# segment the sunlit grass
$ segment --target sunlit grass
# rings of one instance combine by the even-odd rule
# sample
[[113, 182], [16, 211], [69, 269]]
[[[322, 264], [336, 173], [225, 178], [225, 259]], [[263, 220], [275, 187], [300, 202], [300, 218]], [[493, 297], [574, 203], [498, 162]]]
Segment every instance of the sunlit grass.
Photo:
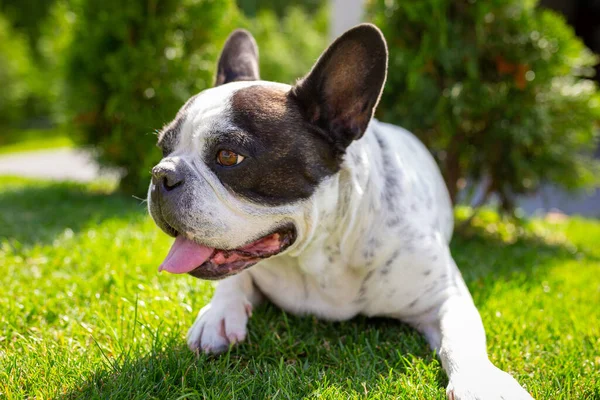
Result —
[[[442, 399], [447, 381], [439, 363], [420, 335], [398, 321], [360, 318], [340, 324], [290, 316], [271, 306], [259, 308], [250, 322], [249, 341], [220, 357], [194, 357], [185, 347], [184, 336], [198, 309], [210, 299], [214, 285], [186, 276], [159, 275], [156, 268], [172, 241], [154, 226], [140, 200], [111, 193], [112, 188], [102, 184], [90, 185], [51, 183], [4, 178], [0, 198], [0, 398], [188, 398], [195, 397], [240, 399], [321, 397], [325, 399], [370, 398]], [[473, 221], [471, 230], [453, 240], [452, 250], [472, 292], [487, 329], [491, 358], [500, 367], [509, 371], [538, 399], [591, 399], [600, 398], [600, 222], [573, 218], [554, 223], [536, 220], [517, 227], [491, 213], [483, 213]]]
[[1, 132], [0, 135], [4, 137], [0, 140], [0, 155], [5, 154], [60, 148], [71, 148], [75, 146], [71, 138], [64, 133], [56, 129], [48, 130], [35, 130], [30, 130], [5, 132]]

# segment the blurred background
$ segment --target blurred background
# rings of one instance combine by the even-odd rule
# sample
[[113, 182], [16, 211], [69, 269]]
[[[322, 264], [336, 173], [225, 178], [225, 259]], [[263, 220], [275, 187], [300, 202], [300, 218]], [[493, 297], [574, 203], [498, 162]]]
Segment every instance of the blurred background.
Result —
[[332, 39], [361, 20], [378, 24], [389, 42], [390, 64], [386, 88], [376, 117], [411, 129], [430, 148], [441, 168], [454, 201], [478, 207], [490, 203], [506, 214], [519, 215], [551, 210], [600, 217], [600, 153], [597, 139], [600, 116], [600, 97], [597, 90], [600, 43], [600, 0], [423, 0], [417, 1], [361, 0], [126, 0], [0, 0], [0, 174], [80, 181], [113, 180], [121, 192], [143, 198], [147, 189], [150, 168], [161, 158], [154, 133], [173, 118], [180, 106], [192, 95], [213, 85], [217, 57], [227, 35], [238, 26], [251, 30], [259, 45], [261, 76], [266, 80], [292, 83], [306, 72]]

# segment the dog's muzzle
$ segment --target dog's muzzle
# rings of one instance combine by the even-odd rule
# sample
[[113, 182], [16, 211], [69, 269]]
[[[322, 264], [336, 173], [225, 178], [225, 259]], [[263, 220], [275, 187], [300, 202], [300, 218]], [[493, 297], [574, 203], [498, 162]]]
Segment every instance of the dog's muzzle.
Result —
[[149, 206], [150, 213], [158, 226], [166, 233], [172, 236], [176, 236], [178, 208], [181, 207], [182, 200], [186, 197], [187, 188], [185, 184], [189, 184], [190, 173], [189, 168], [183, 160], [167, 158], [163, 160], [151, 169], [152, 176], [149, 191], [149, 195], [150, 199]]

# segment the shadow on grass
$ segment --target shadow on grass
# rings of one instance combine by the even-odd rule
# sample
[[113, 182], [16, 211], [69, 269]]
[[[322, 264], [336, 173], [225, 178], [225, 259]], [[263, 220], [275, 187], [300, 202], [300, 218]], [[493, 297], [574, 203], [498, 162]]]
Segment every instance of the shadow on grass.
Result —
[[110, 194], [108, 190], [100, 185], [95, 190], [93, 186], [76, 183], [52, 182], [37, 182], [33, 184], [25, 183], [8, 184], [0, 192], [0, 240], [7, 239], [14, 247], [21, 246], [27, 247], [37, 244], [48, 244], [53, 242], [57, 237], [69, 229], [74, 233], [109, 219], [131, 218], [144, 217], [147, 213], [145, 207], [139, 200], [122, 195]]
[[545, 278], [552, 267], [575, 260], [600, 261], [597, 255], [583, 248], [577, 248], [565, 238], [550, 238], [532, 234], [522, 235], [514, 238], [509, 242], [497, 235], [487, 233], [482, 229], [474, 227], [468, 230], [455, 235], [451, 244], [451, 252], [473, 296], [479, 301], [483, 301], [494, 292], [494, 283], [499, 281], [508, 282], [526, 292], [532, 287], [541, 283]]
[[391, 393], [401, 393], [406, 382], [401, 379], [403, 375], [410, 376], [412, 381], [422, 378], [424, 388], [428, 385], [430, 393], [425, 398], [439, 397], [448, 381], [422, 336], [409, 327], [394, 320], [357, 318], [347, 322], [337, 323], [322, 322], [310, 317], [293, 317], [268, 304], [257, 311], [249, 323], [249, 340], [220, 356], [196, 356], [188, 350], [182, 337], [157, 339], [151, 352], [138, 358], [133, 357], [99, 371], [64, 395], [64, 399], [83, 398], [173, 398], [249, 399], [272, 398], [302, 398], [323, 392], [345, 398], [352, 393], [360, 395], [380, 390], [383, 385]]

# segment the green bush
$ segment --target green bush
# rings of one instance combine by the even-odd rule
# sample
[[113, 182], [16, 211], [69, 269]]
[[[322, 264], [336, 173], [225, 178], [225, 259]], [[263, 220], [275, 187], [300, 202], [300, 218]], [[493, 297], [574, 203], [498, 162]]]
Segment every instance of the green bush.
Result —
[[590, 155], [595, 145], [595, 123], [600, 117], [600, 101], [593, 82], [584, 78], [593, 72], [594, 57], [575, 36], [571, 28], [556, 14], [536, 8], [535, 1], [507, 0], [425, 0], [419, 1], [373, 0], [368, 9], [373, 21], [381, 28], [389, 41], [390, 61], [387, 85], [379, 107], [378, 116], [404, 126], [416, 133], [431, 149], [440, 165], [453, 198], [463, 182], [484, 182], [486, 199], [493, 194], [498, 195], [503, 210], [512, 211], [515, 204], [515, 195], [535, 192], [544, 181], [570, 189], [588, 187], [598, 183], [600, 168]]
[[261, 79], [292, 84], [308, 72], [328, 43], [328, 12], [327, 7], [322, 7], [311, 14], [299, 7], [289, 7], [283, 17], [279, 18], [274, 11], [264, 10], [246, 24], [247, 29], [251, 31], [259, 46]]
[[[67, 82], [62, 87], [66, 92], [65, 110], [77, 127], [79, 141], [98, 150], [99, 160], [103, 165], [122, 168], [126, 174], [121, 183], [122, 190], [142, 196], [147, 188], [150, 168], [160, 159], [153, 132], [172, 119], [186, 100], [194, 94], [212, 85], [218, 56], [226, 37], [235, 27], [246, 27], [254, 33], [260, 47], [262, 78], [269, 80], [291, 82], [305, 74], [326, 44], [327, 17], [324, 9], [310, 16], [299, 8], [292, 8], [280, 22], [273, 12], [264, 11], [254, 20], [245, 19], [232, 1], [205, 0], [159, 1], [137, 0], [123, 3], [115, 0], [75, 0], [75, 7], [65, 12], [76, 15], [67, 65]], [[49, 27], [59, 31], [50, 37], [69, 36], [69, 19], [58, 14], [54, 18], [63, 22], [64, 29], [56, 28], [62, 24], [52, 23]], [[56, 53], [53, 49], [66, 47], [63, 40], [50, 40], [47, 45], [50, 55]]]
[[247, 16], [254, 17], [263, 12], [271, 12], [280, 17], [284, 17], [288, 12], [290, 7], [299, 8], [310, 14], [321, 12], [326, 7], [328, 0], [257, 0], [237, 0], [236, 2], [238, 6]]
[[23, 34], [27, 40], [30, 49], [34, 54], [34, 58], [37, 57], [37, 42], [41, 32], [41, 27], [46, 19], [49, 11], [56, 0], [0, 0], [0, 13], [4, 14], [11, 24], [13, 28]]
[[40, 71], [39, 78], [43, 83], [43, 87], [38, 90], [37, 94], [43, 103], [43, 111], [50, 116], [52, 121], [58, 125], [65, 124], [66, 97], [65, 92], [65, 74], [68, 60], [66, 56], [72, 43], [74, 25], [77, 19], [70, 5], [73, 1], [65, 0], [55, 0], [48, 12], [47, 17], [39, 28], [41, 33], [37, 39], [38, 61]]
[[73, 2], [72, 11], [76, 17], [73, 29], [73, 39], [69, 51], [66, 76], [66, 106], [71, 120], [77, 125], [80, 143], [94, 146], [103, 165], [123, 168], [125, 175], [121, 182], [123, 190], [142, 196], [147, 189], [150, 167], [160, 159], [153, 132], [172, 119], [186, 100], [194, 94], [212, 85], [218, 52], [227, 35], [237, 24], [239, 17], [233, 1], [213, 0], [133, 0], [124, 2], [119, 0], [79, 0]]
[[[61, 81], [61, 75], [57, 75], [55, 70], [47, 62], [47, 54], [43, 53], [42, 41], [53, 41], [57, 39], [53, 32], [49, 29], [50, 20], [55, 20], [51, 14], [59, 2], [64, 6], [69, 0], [0, 0], [0, 11], [10, 23], [12, 28], [26, 43], [31, 65], [26, 80], [29, 87], [29, 92], [25, 102], [21, 105], [24, 112], [20, 113], [22, 119], [18, 123], [22, 126], [39, 123], [41, 121], [49, 122], [49, 117], [56, 99], [53, 95], [56, 91], [54, 87], [56, 81]], [[53, 53], [52, 58], [61, 58], [64, 53]]]
[[[31, 77], [35, 69], [31, 59], [29, 48], [26, 38], [20, 35], [12, 29], [7, 20], [0, 13], [0, 130], [5, 131], [10, 126], [16, 124], [25, 113], [25, 105], [31, 93], [32, 87]], [[3, 136], [7, 133], [3, 132]]]

